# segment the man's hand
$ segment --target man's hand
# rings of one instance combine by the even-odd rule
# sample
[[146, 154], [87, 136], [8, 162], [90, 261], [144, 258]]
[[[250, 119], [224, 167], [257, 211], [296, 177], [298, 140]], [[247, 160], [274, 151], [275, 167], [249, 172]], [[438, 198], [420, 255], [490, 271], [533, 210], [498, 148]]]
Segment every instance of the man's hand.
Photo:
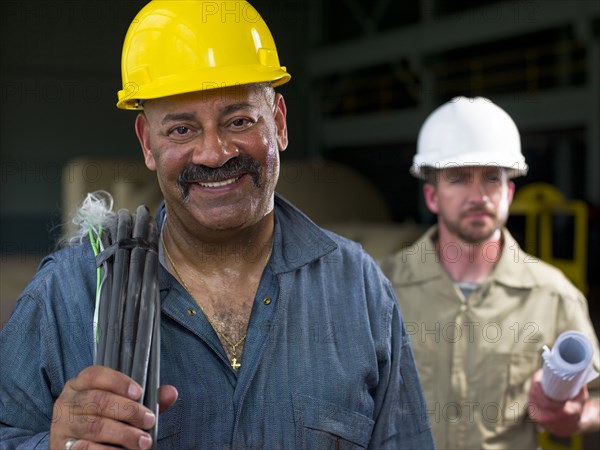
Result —
[[573, 398], [563, 402], [553, 400], [545, 395], [541, 385], [541, 381], [543, 369], [539, 369], [533, 376], [529, 396], [528, 412], [531, 419], [535, 421], [548, 432], [557, 436], [564, 437], [568, 437], [586, 431], [590, 410], [584, 416], [584, 404], [586, 410], [591, 406], [586, 404], [589, 398], [589, 394], [586, 386]]
[[[142, 388], [128, 376], [109, 368], [100, 366], [90, 366], [81, 371], [78, 376], [68, 381], [54, 405], [52, 423], [50, 431], [50, 448], [63, 449], [70, 438], [77, 441], [71, 446], [71, 450], [85, 449], [92, 445], [96, 448], [105, 448], [100, 443], [130, 449], [134, 448], [149, 449], [153, 443], [149, 433], [145, 431], [151, 429], [156, 420], [154, 413], [138, 402], [142, 395]], [[159, 394], [160, 412], [172, 405], [177, 399], [177, 390], [172, 386], [162, 386]]]
[[581, 419], [581, 428], [583, 433], [592, 432], [596, 432], [600, 430], [600, 403], [598, 400], [594, 400], [590, 399], [585, 403]]

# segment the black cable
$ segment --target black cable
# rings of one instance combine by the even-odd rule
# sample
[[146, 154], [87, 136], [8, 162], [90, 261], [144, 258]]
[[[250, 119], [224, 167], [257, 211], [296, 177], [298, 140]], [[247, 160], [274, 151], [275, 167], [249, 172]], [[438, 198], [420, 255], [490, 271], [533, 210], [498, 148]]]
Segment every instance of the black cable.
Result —
[[[143, 404], [155, 413], [156, 423], [150, 432], [153, 437], [153, 448], [156, 449], [158, 426], [158, 398], [160, 363], [160, 294], [158, 278], [158, 254], [154, 252], [148, 252], [145, 263], [144, 272], [144, 278], [145, 282], [142, 287], [142, 293], [139, 314], [139, 324], [133, 363], [133, 372], [132, 377], [144, 387], [144, 393]], [[149, 229], [149, 241], [158, 245], [158, 231], [155, 222], [151, 222]]]
[[[158, 262], [156, 254], [149, 253], [146, 257], [143, 274], [143, 278], [148, 281], [143, 284], [140, 303], [138, 323], [138, 330], [133, 358], [132, 378], [139, 383], [142, 387], [146, 387], [146, 380], [147, 370], [149, 363], [154, 320], [155, 299], [157, 284], [153, 282], [157, 277]], [[150, 225], [150, 235], [154, 236], [156, 234], [156, 226]]]
[[[114, 257], [113, 275], [108, 327], [107, 330], [107, 345], [105, 357], [105, 365], [116, 370], [120, 370], [119, 363], [119, 353], [121, 349], [121, 337], [124, 305], [126, 300], [126, 290], [130, 255], [130, 251], [122, 248], [118, 248]], [[118, 213], [117, 242], [131, 237], [131, 224], [132, 220], [129, 211], [125, 209], [120, 209]]]
[[160, 376], [160, 356], [161, 352], [160, 341], [161, 343], [160, 334], [160, 293], [158, 280], [156, 284], [155, 305], [155, 311], [152, 343], [151, 348], [149, 373], [145, 391], [147, 394], [144, 400], [144, 405], [154, 411], [156, 419], [154, 426], [150, 431], [153, 441], [152, 449], [155, 450], [158, 448], [158, 433], [159, 411], [159, 398]]
[[[131, 251], [131, 255], [129, 269], [127, 291], [127, 298], [124, 307], [125, 308], [123, 320], [122, 335], [122, 344], [120, 354], [120, 370], [127, 375], [131, 375], [132, 371], [133, 355], [136, 341], [138, 317], [138, 313], [140, 305], [140, 296], [142, 293], [142, 284], [144, 264], [146, 256], [146, 251], [140, 246], [136, 246]], [[147, 239], [150, 220], [149, 211], [146, 206], [142, 205], [136, 209], [135, 223], [133, 231], [133, 238]]]
[[[108, 328], [110, 323], [108, 319], [110, 306], [110, 295], [112, 291], [112, 280], [113, 258], [110, 258], [101, 264], [102, 268], [101, 272], [102, 276], [102, 281], [100, 293], [100, 299], [97, 325], [99, 336], [96, 354], [96, 359], [95, 363], [99, 365], [106, 365], [105, 361], [106, 353]], [[116, 235], [116, 222], [109, 224], [105, 224], [105, 229], [101, 236], [103, 250], [110, 247], [112, 238]]]
[[101, 268], [102, 281], [98, 317], [99, 338], [96, 353], [96, 364], [104, 365], [120, 371], [130, 376], [144, 388], [144, 394], [140, 402], [156, 413], [157, 420], [151, 432], [153, 439], [153, 448], [157, 448], [158, 414], [158, 392], [160, 380], [160, 300], [158, 248], [159, 231], [156, 222], [144, 205], [138, 207], [134, 217], [125, 209], [118, 211], [116, 223], [102, 234], [103, 251], [96, 257], [97, 266]]

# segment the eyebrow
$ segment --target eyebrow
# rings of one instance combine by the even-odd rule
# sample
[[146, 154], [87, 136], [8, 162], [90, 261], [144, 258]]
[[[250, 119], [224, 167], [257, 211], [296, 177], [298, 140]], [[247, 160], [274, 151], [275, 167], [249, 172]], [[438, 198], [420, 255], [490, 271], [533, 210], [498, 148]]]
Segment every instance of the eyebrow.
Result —
[[[183, 121], [195, 120], [195, 113], [185, 112], [183, 113], [176, 113], [168, 114], [162, 119], [161, 124], [163, 125], [170, 122]], [[220, 115], [227, 115], [235, 112], [241, 110], [249, 108], [254, 108], [253, 105], [247, 102], [240, 102], [227, 105], [220, 111]]]
[[249, 109], [247, 108], [253, 109], [254, 107], [253, 105], [247, 102], [238, 102], [240, 103], [235, 103], [227, 105], [221, 110], [221, 115], [225, 115], [244, 109]]
[[195, 115], [192, 113], [175, 113], [171, 114], [168, 114], [162, 119], [161, 124], [165, 124], [169, 122], [178, 121], [184, 121], [191, 120], [195, 119]]

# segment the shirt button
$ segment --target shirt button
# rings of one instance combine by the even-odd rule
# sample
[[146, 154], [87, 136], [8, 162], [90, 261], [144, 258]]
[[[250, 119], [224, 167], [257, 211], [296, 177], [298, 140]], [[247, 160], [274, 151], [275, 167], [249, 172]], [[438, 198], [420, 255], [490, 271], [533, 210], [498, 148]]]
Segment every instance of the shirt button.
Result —
[[271, 303], [271, 299], [270, 297], [266, 297], [263, 299], [263, 303], [266, 305], [269, 305]]
[[189, 307], [191, 308], [188, 308], [187, 312], [189, 316], [194, 316], [196, 315], [196, 311], [193, 307]]

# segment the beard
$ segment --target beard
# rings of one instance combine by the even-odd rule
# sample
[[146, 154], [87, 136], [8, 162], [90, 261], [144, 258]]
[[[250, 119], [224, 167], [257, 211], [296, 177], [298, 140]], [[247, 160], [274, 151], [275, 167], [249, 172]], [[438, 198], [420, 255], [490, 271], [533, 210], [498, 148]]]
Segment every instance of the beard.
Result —
[[[447, 229], [453, 234], [468, 244], [479, 244], [484, 242], [491, 238], [497, 230], [502, 228], [506, 222], [507, 218], [500, 216], [484, 207], [477, 207], [460, 214], [457, 220], [452, 220], [444, 216], [440, 217]], [[468, 215], [473, 213], [483, 213], [487, 215], [487, 218], [464, 220]]]
[[188, 201], [190, 185], [201, 182], [205, 183], [222, 181], [227, 179], [238, 178], [246, 174], [251, 176], [256, 187], [260, 189], [262, 186], [262, 168], [259, 162], [255, 159], [248, 155], [242, 154], [229, 160], [219, 168], [213, 168], [203, 165], [198, 165], [190, 164], [183, 169], [177, 180], [177, 187], [184, 202]]

